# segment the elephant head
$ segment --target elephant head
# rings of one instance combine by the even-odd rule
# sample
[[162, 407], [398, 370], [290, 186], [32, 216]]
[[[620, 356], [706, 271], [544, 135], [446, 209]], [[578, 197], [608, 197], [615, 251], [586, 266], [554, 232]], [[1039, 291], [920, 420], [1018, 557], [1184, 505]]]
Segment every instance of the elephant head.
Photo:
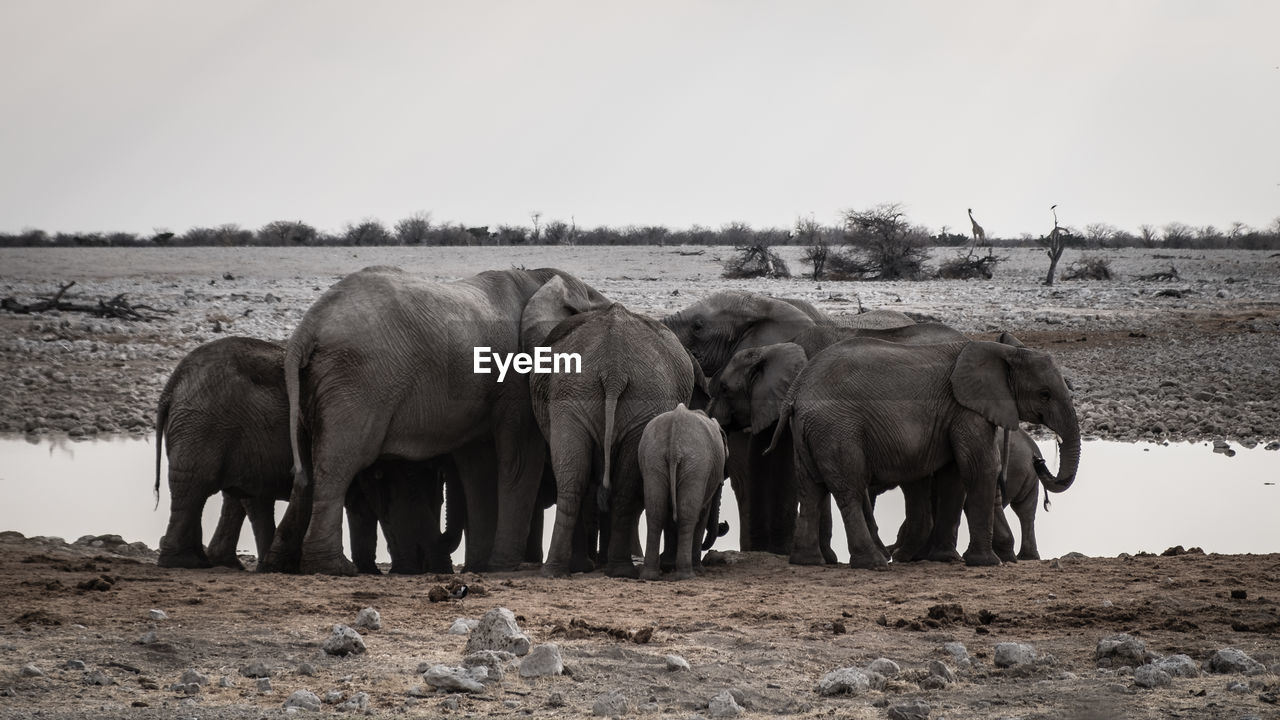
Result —
[[1044, 352], [992, 342], [973, 341], [967, 344], [958, 354], [950, 378], [954, 398], [963, 406], [981, 415], [993, 424], [1011, 431], [1017, 429], [1019, 421], [1041, 424], [1056, 432], [1060, 438], [1060, 472], [1055, 476], [1039, 462], [1037, 470], [1046, 489], [1052, 492], [1063, 492], [1073, 483], [1078, 466], [1081, 446], [1079, 426], [1068, 385], [1051, 357]]
[[714, 399], [708, 413], [724, 427], [733, 430], [746, 430], [757, 435], [777, 423], [779, 416], [779, 407], [791, 384], [808, 360], [800, 345], [788, 342], [746, 349], [735, 354], [716, 380], [713, 390]]
[[780, 299], [743, 291], [728, 290], [718, 292], [662, 320], [700, 364], [703, 371], [714, 377], [723, 369], [735, 352], [742, 349], [789, 341], [802, 330], [816, 324], [814, 318], [796, 305]]
[[521, 320], [521, 346], [527, 352], [535, 347], [546, 345], [552, 330], [563, 321], [575, 315], [608, 307], [613, 303], [583, 283], [567, 283], [563, 276], [556, 274], [534, 293], [525, 305]]

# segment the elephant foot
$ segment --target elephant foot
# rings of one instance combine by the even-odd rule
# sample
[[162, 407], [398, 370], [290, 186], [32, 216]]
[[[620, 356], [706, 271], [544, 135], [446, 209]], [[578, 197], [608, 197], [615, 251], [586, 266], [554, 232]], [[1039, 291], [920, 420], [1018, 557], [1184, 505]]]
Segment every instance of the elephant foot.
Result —
[[823, 552], [811, 549], [809, 550], [793, 550], [789, 557], [790, 564], [805, 565], [823, 565], [827, 562]]
[[1017, 555], [1011, 550], [996, 550], [996, 555], [1003, 563], [1016, 563], [1018, 559]]
[[356, 565], [341, 554], [331, 555], [310, 556], [304, 554], [299, 571], [304, 574], [318, 574], [338, 576], [354, 576], [358, 574]]
[[223, 557], [211, 556], [209, 560], [213, 567], [225, 567], [240, 570], [245, 570], [245, 567], [236, 555], [232, 555], [228, 557]]
[[591, 559], [583, 557], [584, 558], [576, 558], [571, 560], [569, 566], [570, 573], [589, 573], [594, 571], [596, 567], [595, 563]]
[[690, 570], [677, 571], [674, 575], [674, 580], [678, 581], [695, 579], [696, 575], [691, 568]]
[[1037, 550], [1028, 550], [1024, 549], [1017, 555], [1017, 559], [1026, 561], [1033, 560], [1041, 560], [1040, 556]]
[[993, 551], [989, 550], [978, 551], [971, 548], [964, 553], [963, 558], [966, 565], [975, 567], [996, 566], [1001, 565], [1001, 560]]
[[906, 548], [899, 547], [892, 552], [892, 561], [900, 563], [914, 562], [922, 559], [919, 554]]
[[287, 552], [271, 550], [264, 557], [260, 558], [256, 568], [256, 572], [265, 573], [299, 573], [300, 557], [298, 552]]
[[632, 562], [624, 562], [620, 563], [611, 563], [606, 570], [606, 575], [610, 577], [627, 578], [638, 578], [640, 574], [639, 570]]
[[[357, 573], [363, 575], [383, 575], [381, 569], [375, 564], [371, 566], [365, 565], [357, 565]], [[396, 568], [393, 564], [391, 571], [393, 574], [423, 574], [420, 572], [406, 572], [398, 573]]]
[[888, 563], [878, 550], [872, 554], [859, 556], [851, 556], [849, 564], [851, 568], [858, 569], [866, 569], [884, 571], [888, 570]]
[[656, 581], [660, 579], [661, 575], [661, 570], [659, 569], [646, 566], [640, 571], [640, 579], [647, 581]]
[[159, 567], [191, 569], [201, 569], [213, 567], [213, 564], [203, 551], [176, 552], [170, 553], [162, 552], [159, 556], [157, 563]]
[[570, 569], [562, 564], [545, 562], [540, 571], [541, 576], [547, 578], [566, 578], [570, 577]]
[[834, 551], [831, 547], [827, 546], [821, 549], [821, 553], [824, 560], [825, 564], [839, 564], [839, 561]]
[[936, 549], [931, 551], [927, 554], [926, 559], [933, 562], [952, 563], [964, 561], [961, 556], [954, 548], [947, 548], [943, 549]]

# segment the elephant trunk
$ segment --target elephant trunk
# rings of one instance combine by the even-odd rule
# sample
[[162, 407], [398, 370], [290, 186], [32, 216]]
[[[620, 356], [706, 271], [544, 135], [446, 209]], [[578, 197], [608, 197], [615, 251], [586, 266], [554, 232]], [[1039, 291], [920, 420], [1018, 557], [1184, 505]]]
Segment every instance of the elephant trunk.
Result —
[[1056, 476], [1049, 470], [1043, 458], [1037, 457], [1034, 462], [1037, 476], [1047, 492], [1060, 493], [1068, 489], [1074, 482], [1079, 462], [1081, 450], [1081, 441], [1078, 425], [1072, 423], [1071, 427], [1067, 428], [1065, 433], [1060, 433], [1061, 439], [1059, 443], [1060, 462], [1059, 471]]
[[460, 544], [466, 522], [466, 506], [461, 482], [456, 471], [445, 471], [445, 529], [441, 536], [441, 541], [445, 554], [452, 554]]
[[723, 482], [717, 488], [713, 496], [712, 502], [708, 514], [705, 536], [702, 542], [701, 548], [704, 552], [709, 550], [713, 547], [715, 540], [722, 534], [719, 533], [720, 517], [720, 509], [722, 494]]

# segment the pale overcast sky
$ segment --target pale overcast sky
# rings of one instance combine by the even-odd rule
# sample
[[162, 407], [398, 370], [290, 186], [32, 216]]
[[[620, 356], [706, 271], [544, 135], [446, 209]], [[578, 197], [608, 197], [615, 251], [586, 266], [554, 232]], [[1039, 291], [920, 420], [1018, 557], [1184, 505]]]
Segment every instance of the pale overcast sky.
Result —
[[1066, 2], [643, 1], [391, 2], [2, 0], [0, 15], [0, 231], [134, 231], [234, 223], [253, 229], [275, 219], [299, 219], [331, 231], [368, 217], [392, 223], [417, 211], [470, 225], [528, 224], [533, 210], [583, 226], [640, 224], [791, 226], [799, 215], [833, 223], [842, 209], [901, 201], [915, 222], [967, 232], [969, 206], [992, 237], [1048, 232], [1054, 202], [1067, 226], [1104, 221], [1133, 231], [1141, 222], [1268, 226], [1280, 212], [1280, 2]]

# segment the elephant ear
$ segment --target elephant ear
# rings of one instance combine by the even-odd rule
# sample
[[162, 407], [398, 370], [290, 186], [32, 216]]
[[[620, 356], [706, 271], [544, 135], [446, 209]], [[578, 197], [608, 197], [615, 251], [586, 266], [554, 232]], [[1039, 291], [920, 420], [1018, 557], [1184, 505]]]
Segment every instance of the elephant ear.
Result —
[[797, 344], [787, 342], [762, 348], [758, 359], [748, 370], [747, 375], [750, 394], [751, 432], [757, 434], [764, 432], [778, 421], [780, 406], [795, 378], [807, 362], [804, 350]]
[[607, 307], [612, 304], [600, 296], [593, 297], [578, 286], [570, 288], [562, 277], [557, 275], [542, 285], [531, 297], [524, 307], [521, 320], [521, 346], [526, 352], [545, 344], [553, 329], [563, 321], [577, 314]]
[[1020, 341], [1017, 337], [1008, 332], [1002, 332], [997, 340], [999, 343], [1010, 346], [1020, 348], [1026, 348], [1025, 344]]
[[745, 349], [790, 341], [803, 330], [816, 324], [813, 318], [796, 306], [782, 300], [765, 296], [757, 296], [749, 299], [745, 305], [743, 314], [747, 319], [746, 326], [733, 349], [733, 353]]
[[957, 356], [950, 378], [954, 397], [963, 406], [981, 415], [995, 425], [1009, 429], [1017, 429], [1019, 421], [1018, 411], [1010, 380], [1010, 363], [1015, 349], [998, 343], [974, 341], [966, 344]]

